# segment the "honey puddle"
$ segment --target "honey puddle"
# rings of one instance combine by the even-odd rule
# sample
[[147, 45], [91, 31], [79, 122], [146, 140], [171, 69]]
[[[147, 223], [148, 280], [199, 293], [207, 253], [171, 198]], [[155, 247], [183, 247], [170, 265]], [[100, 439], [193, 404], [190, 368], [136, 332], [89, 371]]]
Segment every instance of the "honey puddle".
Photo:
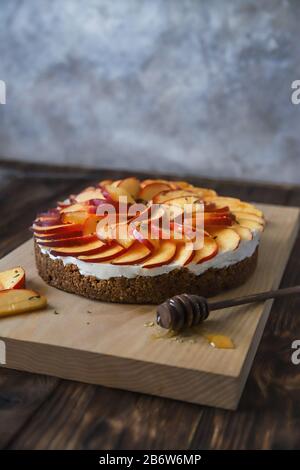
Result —
[[151, 335], [151, 339], [155, 340], [162, 339], [168, 340], [173, 340], [180, 343], [186, 342], [191, 343], [196, 343], [199, 338], [203, 338], [213, 347], [217, 349], [234, 349], [235, 345], [230, 337], [219, 333], [213, 333], [206, 330], [203, 326], [187, 329], [182, 332], [177, 332], [173, 330], [163, 331], [163, 329], [156, 326], [153, 322], [144, 325], [153, 327], [152, 326], [156, 329]]

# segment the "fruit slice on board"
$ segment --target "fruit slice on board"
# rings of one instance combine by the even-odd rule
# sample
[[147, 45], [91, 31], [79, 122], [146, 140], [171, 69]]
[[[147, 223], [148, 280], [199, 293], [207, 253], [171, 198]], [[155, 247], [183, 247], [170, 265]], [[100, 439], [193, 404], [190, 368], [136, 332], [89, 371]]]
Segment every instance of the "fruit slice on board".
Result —
[[0, 292], [0, 316], [6, 316], [29, 312], [42, 309], [47, 305], [47, 298], [32, 290], [26, 289], [11, 289], [9, 290], [5, 290]]
[[11, 269], [1, 272], [0, 273], [0, 291], [8, 289], [21, 289], [25, 288], [25, 272], [23, 268], [21, 267], [17, 267], [12, 269]]

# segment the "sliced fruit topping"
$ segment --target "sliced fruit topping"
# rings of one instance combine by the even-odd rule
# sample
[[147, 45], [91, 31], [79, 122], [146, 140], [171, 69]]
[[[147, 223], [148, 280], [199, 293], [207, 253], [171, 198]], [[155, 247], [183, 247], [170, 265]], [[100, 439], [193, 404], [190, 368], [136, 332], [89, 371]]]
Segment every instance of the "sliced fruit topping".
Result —
[[101, 199], [105, 199], [101, 189], [99, 188], [93, 188], [93, 189], [86, 191], [81, 192], [81, 193], [76, 196], [75, 197], [75, 201], [79, 203], [81, 203], [93, 200]]
[[246, 219], [242, 218], [237, 218], [236, 220], [238, 224], [244, 227], [246, 227], [252, 231], [263, 231], [265, 226], [253, 220]]
[[167, 191], [170, 190], [170, 186], [168, 184], [161, 182], [152, 182], [143, 187], [140, 192], [138, 198], [147, 201], [153, 200], [154, 197], [163, 191]]
[[89, 216], [89, 213], [85, 211], [73, 211], [75, 212], [71, 212], [62, 214], [62, 219], [63, 223], [68, 224], [70, 223], [75, 224], [84, 224], [84, 223]]
[[191, 249], [190, 248], [188, 244], [184, 243], [179, 243], [177, 247], [177, 250], [175, 255], [172, 261], [175, 264], [179, 266], [184, 266], [190, 263], [194, 257], [195, 255], [195, 250]]
[[105, 249], [100, 252], [96, 254], [80, 255], [78, 259], [86, 262], [97, 263], [105, 262], [115, 258], [119, 255], [126, 253], [127, 249], [115, 242], [111, 244], [106, 246]]
[[241, 238], [241, 240], [249, 241], [253, 239], [253, 235], [251, 230], [249, 228], [236, 224], [235, 223], [232, 227]]
[[97, 224], [98, 226], [99, 221], [103, 219], [103, 216], [101, 215], [92, 214], [91, 216], [90, 214], [83, 224], [83, 235], [87, 235], [96, 233], [97, 229]]
[[212, 238], [208, 237], [204, 237], [204, 243], [203, 247], [198, 250], [196, 250], [193, 258], [191, 262], [197, 264], [207, 261], [213, 258], [217, 255], [219, 250], [217, 242]]
[[249, 212], [237, 210], [233, 210], [232, 213], [239, 219], [245, 219], [252, 220], [264, 226], [265, 224], [265, 219], [256, 215], [256, 214]]
[[119, 203], [121, 197], [126, 198], [128, 204], [133, 204], [136, 202], [135, 201], [129, 192], [125, 189], [121, 187], [116, 187], [112, 185], [107, 185], [103, 187], [103, 194], [105, 198], [108, 202], [115, 203]]
[[153, 198], [153, 202], [157, 204], [162, 204], [168, 201], [172, 201], [172, 200], [184, 197], [194, 196], [192, 195], [194, 194], [189, 191], [185, 190], [178, 189], [180, 190], [170, 190], [164, 191], [158, 194]]
[[239, 245], [241, 238], [236, 231], [230, 228], [215, 228], [213, 229], [209, 229], [209, 234], [210, 232], [211, 237], [213, 237], [217, 243], [220, 252], [234, 251]]
[[138, 179], [134, 177], [130, 177], [122, 180], [121, 179], [117, 186], [118, 187], [125, 190], [128, 193], [135, 199], [137, 198], [140, 190], [140, 183]]
[[0, 291], [8, 289], [18, 289], [25, 288], [25, 272], [23, 268], [21, 267], [17, 267], [1, 272], [0, 273]]
[[98, 237], [94, 234], [90, 235], [83, 236], [64, 239], [49, 240], [37, 239], [37, 243], [42, 246], [49, 247], [69, 247], [74, 246], [85, 245], [87, 244], [98, 240]]
[[220, 207], [226, 205], [231, 209], [229, 210], [236, 210], [249, 212], [254, 214], [258, 216], [259, 217], [263, 217], [263, 215], [262, 211], [261, 211], [251, 204], [240, 200], [236, 198], [228, 197], [218, 196], [216, 197], [206, 197], [205, 200], [207, 202], [212, 202], [218, 207]]
[[30, 312], [35, 310], [39, 310], [47, 306], [47, 299], [43, 296], [36, 292], [32, 290], [26, 289], [8, 289], [0, 292], [0, 316], [5, 316], [23, 313]]
[[63, 225], [63, 224], [58, 225], [54, 225], [47, 227], [40, 227], [35, 225], [37, 224], [34, 224], [32, 228], [34, 232], [39, 233], [49, 234], [52, 233], [68, 233], [76, 231], [82, 230], [82, 225], [80, 224], [67, 224]]
[[125, 253], [119, 256], [118, 256], [111, 261], [112, 264], [121, 265], [126, 265], [139, 264], [149, 256], [151, 252], [148, 247], [144, 244], [140, 243], [136, 241], [128, 248], [127, 248]]
[[142, 265], [145, 268], [151, 268], [158, 267], [163, 265], [168, 264], [172, 261], [176, 253], [177, 246], [175, 242], [166, 240], [162, 240], [156, 249]]
[[84, 244], [85, 245], [71, 246], [72, 247], [66, 246], [60, 247], [53, 250], [51, 248], [51, 254], [59, 256], [71, 256], [78, 257], [82, 255], [90, 255], [99, 253], [103, 250], [107, 248], [107, 244], [100, 240], [99, 240], [88, 243]]

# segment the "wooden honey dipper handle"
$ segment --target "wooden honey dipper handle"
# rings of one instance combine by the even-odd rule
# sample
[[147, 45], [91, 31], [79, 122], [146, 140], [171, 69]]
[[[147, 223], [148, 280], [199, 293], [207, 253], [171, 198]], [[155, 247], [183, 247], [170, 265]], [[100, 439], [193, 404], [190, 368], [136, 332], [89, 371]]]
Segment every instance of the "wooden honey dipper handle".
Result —
[[157, 324], [162, 327], [168, 329], [180, 330], [186, 327], [196, 326], [208, 318], [210, 311], [236, 306], [248, 304], [291, 295], [300, 294], [300, 285], [292, 287], [264, 292], [232, 299], [213, 302], [208, 302], [206, 298], [200, 296], [184, 294], [174, 296], [158, 306], [157, 311]]
[[217, 310], [229, 307], [237, 306], [252, 303], [264, 301], [269, 299], [273, 299], [282, 297], [290, 295], [300, 294], [300, 286], [295, 286], [286, 288], [264, 292], [247, 296], [240, 297], [238, 298], [208, 303], [209, 311]]

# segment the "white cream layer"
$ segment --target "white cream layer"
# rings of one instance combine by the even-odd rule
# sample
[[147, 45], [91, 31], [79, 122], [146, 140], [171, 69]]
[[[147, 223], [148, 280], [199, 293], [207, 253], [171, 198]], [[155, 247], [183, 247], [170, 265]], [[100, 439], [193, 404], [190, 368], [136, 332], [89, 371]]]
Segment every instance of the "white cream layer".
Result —
[[[173, 263], [150, 269], [144, 268], [139, 265], [134, 265], [118, 266], [108, 263], [88, 263], [71, 256], [64, 257], [51, 255], [48, 248], [40, 246], [42, 253], [47, 254], [54, 260], [60, 259], [65, 265], [72, 264], [76, 265], [82, 275], [90, 275], [100, 279], [108, 279], [114, 277], [120, 277], [133, 278], [139, 276], [155, 276], [171, 272], [173, 270], [182, 267]], [[217, 256], [205, 262], [198, 264], [190, 264], [184, 267], [198, 276], [211, 268], [220, 269], [235, 264], [251, 256], [255, 251], [259, 243], [260, 237], [260, 232], [253, 232], [253, 240], [241, 241], [239, 246], [236, 250], [227, 252], [219, 252]]]

